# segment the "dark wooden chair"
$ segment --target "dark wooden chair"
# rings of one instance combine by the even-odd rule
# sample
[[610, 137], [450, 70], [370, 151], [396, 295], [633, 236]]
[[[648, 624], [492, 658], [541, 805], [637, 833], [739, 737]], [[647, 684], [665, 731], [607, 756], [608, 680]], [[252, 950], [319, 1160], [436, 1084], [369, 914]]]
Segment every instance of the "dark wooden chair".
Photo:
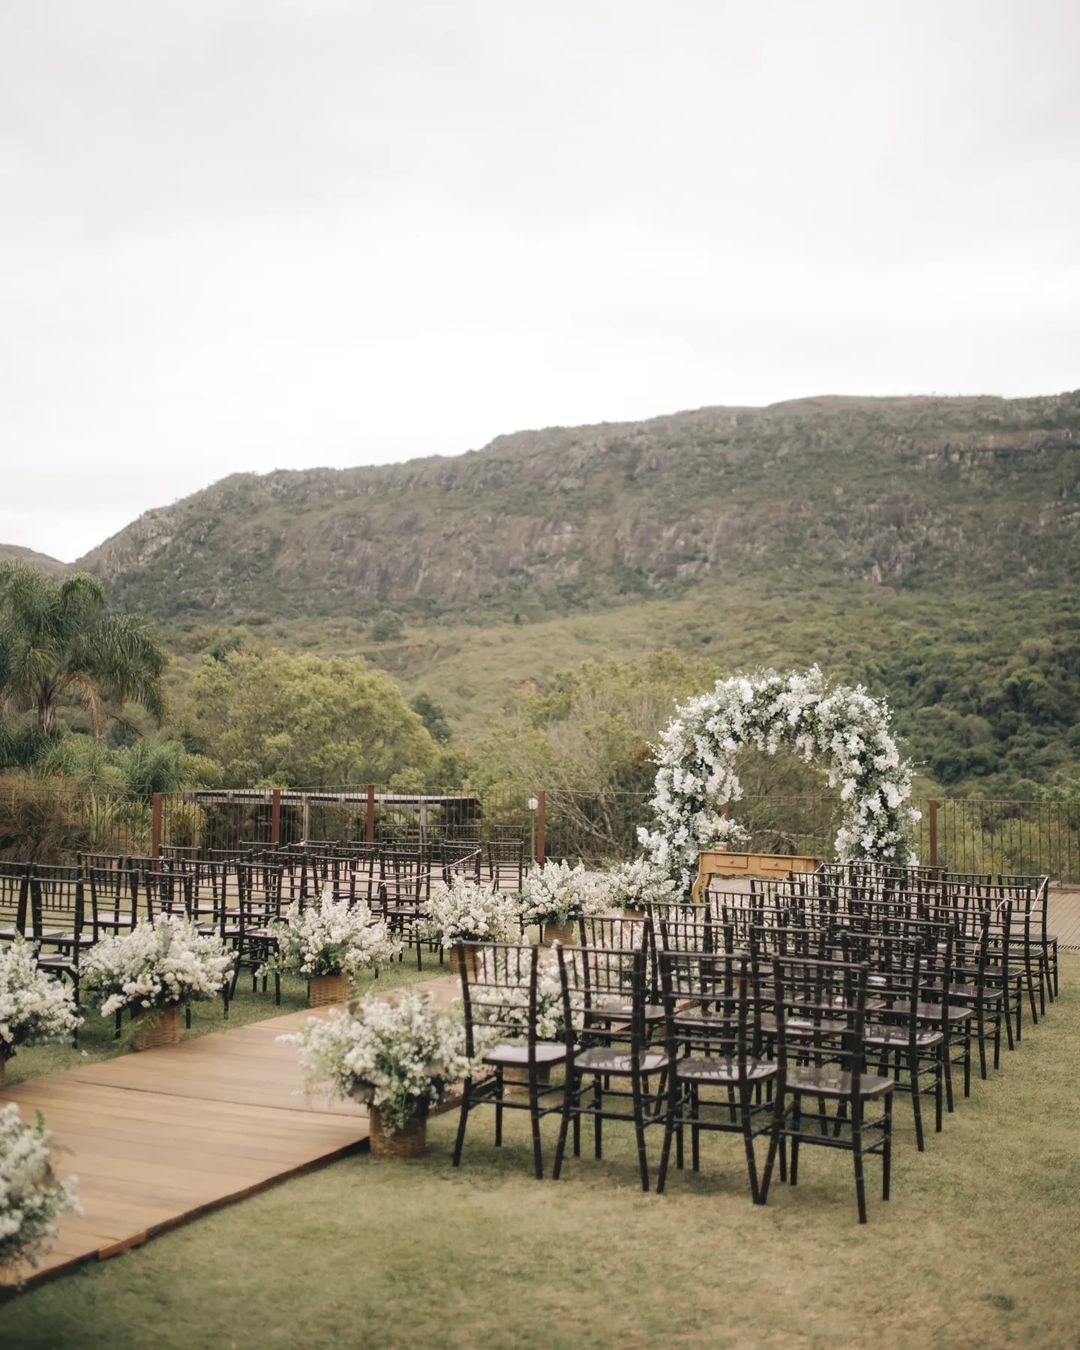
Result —
[[[461, 978], [467, 1053], [471, 1058], [482, 1048], [483, 1070], [465, 1080], [452, 1165], [460, 1166], [469, 1114], [481, 1105], [493, 1105], [495, 1110], [495, 1146], [502, 1145], [504, 1109], [521, 1109], [529, 1111], [535, 1176], [542, 1180], [544, 1173], [540, 1122], [546, 1115], [561, 1112], [562, 1086], [549, 1083], [550, 1069], [565, 1063], [567, 1054], [565, 1044], [537, 1038], [537, 992], [539, 948], [531, 944], [459, 943], [455, 945]], [[510, 1069], [524, 1074], [525, 1095], [517, 1098], [506, 1093], [506, 1071]]]
[[21, 939], [32, 940], [32, 925], [29, 905], [30, 887], [30, 863], [0, 861], [0, 942], [9, 942]]

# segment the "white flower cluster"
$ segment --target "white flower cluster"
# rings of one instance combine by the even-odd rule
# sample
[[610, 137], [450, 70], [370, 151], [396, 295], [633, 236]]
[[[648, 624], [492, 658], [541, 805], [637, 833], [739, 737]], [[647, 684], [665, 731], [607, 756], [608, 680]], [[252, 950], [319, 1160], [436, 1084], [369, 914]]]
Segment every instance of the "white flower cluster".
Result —
[[11, 1057], [19, 1046], [65, 1039], [75, 1031], [82, 1020], [76, 1009], [70, 987], [38, 970], [32, 945], [19, 940], [0, 950], [0, 1060]]
[[531, 871], [525, 878], [522, 886], [518, 910], [522, 924], [541, 924], [564, 925], [578, 917], [598, 914], [608, 907], [610, 896], [606, 878], [602, 875], [587, 872], [581, 863], [571, 868], [567, 862], [551, 861]]
[[473, 1065], [465, 1054], [465, 1036], [462, 1021], [434, 1012], [427, 999], [417, 994], [403, 994], [395, 1004], [373, 999], [362, 1002], [351, 1015], [334, 1009], [326, 1019], [311, 1019], [300, 1033], [279, 1037], [280, 1042], [297, 1046], [308, 1092], [327, 1081], [336, 1096], [350, 1097], [378, 1107], [389, 1130], [401, 1129], [440, 1100], [451, 1085], [467, 1077]]
[[717, 683], [714, 690], [676, 708], [676, 717], [661, 734], [653, 805], [656, 827], [639, 830], [639, 838], [653, 860], [688, 888], [693, 878], [699, 850], [747, 843], [746, 832], [720, 815], [722, 805], [743, 795], [734, 765], [738, 751], [748, 745], [771, 755], [784, 743], [808, 762], [819, 758], [826, 767], [830, 786], [839, 786], [845, 813], [834, 843], [838, 859], [865, 857], [898, 862], [912, 861], [909, 835], [919, 813], [905, 805], [911, 794], [910, 764], [902, 761], [889, 731], [890, 713], [886, 703], [869, 695], [862, 686], [830, 688], [816, 665], [804, 673], [767, 671], [754, 677], [738, 676]]
[[35, 1125], [24, 1124], [15, 1103], [0, 1108], [0, 1270], [9, 1269], [24, 1261], [35, 1266], [49, 1240], [57, 1235], [57, 1220], [65, 1213], [80, 1212], [76, 1202], [74, 1177], [59, 1181], [53, 1173], [50, 1160], [51, 1138], [40, 1117]]
[[431, 888], [424, 931], [426, 937], [447, 948], [459, 940], [494, 942], [509, 940], [518, 934], [520, 926], [516, 899], [466, 877], [457, 876], [449, 885], [437, 881]]
[[332, 887], [326, 886], [317, 904], [291, 910], [286, 921], [272, 925], [270, 930], [277, 939], [277, 947], [266, 962], [266, 969], [295, 971], [309, 978], [322, 975], [354, 975], [363, 969], [387, 965], [401, 954], [401, 944], [392, 936], [386, 923], [373, 917], [367, 903], [361, 902], [351, 907], [347, 900], [335, 900]]
[[84, 959], [82, 967], [88, 986], [104, 997], [100, 1012], [107, 1017], [125, 1008], [152, 1009], [216, 997], [229, 979], [235, 957], [217, 936], [201, 935], [193, 923], [173, 915], [161, 915], [152, 923], [144, 919], [128, 934], [105, 939], [96, 944]]
[[[530, 993], [527, 983], [517, 984], [507, 983], [504, 972], [496, 987], [486, 988], [484, 1001], [473, 1004], [476, 1021], [480, 1023], [498, 1023], [497, 1035], [491, 1039], [528, 1039]], [[539, 1040], [555, 1041], [563, 1038], [565, 1021], [561, 979], [557, 959], [549, 950], [540, 957], [537, 972], [536, 1014], [536, 1035]], [[507, 960], [501, 951], [483, 952], [478, 978], [482, 982], [492, 979], [495, 973], [484, 967], [494, 959]]]
[[612, 868], [607, 874], [610, 904], [618, 907], [645, 910], [649, 904], [676, 903], [681, 897], [680, 887], [668, 872], [659, 867], [652, 858], [642, 857]]

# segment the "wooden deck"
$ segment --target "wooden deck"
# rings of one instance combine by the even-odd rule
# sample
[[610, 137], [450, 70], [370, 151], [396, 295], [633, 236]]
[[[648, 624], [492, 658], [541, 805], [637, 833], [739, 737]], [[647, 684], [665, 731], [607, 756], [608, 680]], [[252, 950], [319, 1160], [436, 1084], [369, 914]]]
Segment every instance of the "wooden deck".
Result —
[[1068, 951], [1080, 951], [1080, 889], [1072, 888], [1051, 888], [1048, 913], [1048, 928], [1050, 933], [1057, 936], [1060, 949]]
[[[301, 1077], [294, 1048], [277, 1044], [277, 1036], [300, 1028], [312, 1014], [308, 1010], [186, 1040], [178, 1046], [147, 1051], [36, 1078], [0, 1090], [0, 1104], [14, 1100], [28, 1121], [40, 1110], [61, 1152], [57, 1172], [78, 1177], [78, 1197], [85, 1214], [63, 1219], [58, 1240], [39, 1269], [20, 1272], [29, 1283], [89, 1260], [109, 1257], [197, 1215], [253, 1193], [281, 1179], [367, 1146], [367, 1112], [358, 1105], [297, 1097]], [[457, 983], [444, 977], [424, 984], [443, 1003]]]

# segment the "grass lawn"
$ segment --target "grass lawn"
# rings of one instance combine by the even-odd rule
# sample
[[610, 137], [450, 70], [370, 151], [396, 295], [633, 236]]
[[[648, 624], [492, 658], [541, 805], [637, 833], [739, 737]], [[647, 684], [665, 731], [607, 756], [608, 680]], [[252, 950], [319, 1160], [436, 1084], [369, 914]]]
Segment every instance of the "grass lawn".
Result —
[[[429, 1154], [412, 1162], [382, 1162], [361, 1154], [215, 1213], [131, 1252], [26, 1292], [0, 1308], [0, 1343], [4, 1350], [204, 1346], [292, 1350], [344, 1346], [650, 1346], [654, 1345], [935, 1347], [1080, 1346], [1080, 1158], [1076, 1122], [1080, 1115], [1080, 957], [1063, 958], [1063, 996], [988, 1084], [978, 1081], [922, 1157], [915, 1153], [908, 1101], [899, 1099], [892, 1201], [879, 1201], [877, 1164], [871, 1165], [870, 1224], [856, 1223], [850, 1157], [822, 1150], [804, 1150], [798, 1189], [775, 1185], [765, 1209], [750, 1205], [738, 1136], [706, 1136], [701, 1175], [672, 1173], [666, 1196], [641, 1194], [626, 1132], [608, 1126], [606, 1160], [571, 1160], [560, 1183], [533, 1181], [522, 1116], [515, 1115], [501, 1156], [491, 1147], [491, 1113], [474, 1113], [461, 1171], [450, 1168], [455, 1115], [431, 1121]], [[544, 1132], [550, 1162], [555, 1121]]]
[[[86, 1019], [79, 1031], [79, 1045], [59, 1044], [20, 1049], [7, 1063], [5, 1081], [9, 1086], [39, 1074], [66, 1069], [131, 1052], [124, 1039], [114, 1039], [114, 1018], [103, 1019], [92, 1005], [84, 1009]], [[281, 1006], [275, 1005], [272, 980], [266, 992], [252, 993], [250, 976], [242, 974], [226, 1020], [221, 999], [193, 1004], [192, 1009], [192, 1028], [181, 1033], [185, 1039], [301, 1010], [307, 1006], [307, 983], [298, 976], [282, 975]], [[424, 971], [418, 972], [407, 951], [404, 961], [383, 969], [377, 979], [365, 972], [354, 981], [354, 990], [360, 995], [431, 979], [441, 971], [436, 958], [426, 954]], [[130, 1024], [125, 1017], [125, 1031]]]

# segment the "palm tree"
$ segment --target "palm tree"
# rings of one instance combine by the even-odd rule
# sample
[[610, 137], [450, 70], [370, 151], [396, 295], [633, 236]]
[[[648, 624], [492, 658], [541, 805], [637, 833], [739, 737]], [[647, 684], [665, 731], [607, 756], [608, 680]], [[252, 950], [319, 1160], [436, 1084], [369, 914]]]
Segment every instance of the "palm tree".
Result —
[[106, 593], [100, 581], [82, 572], [57, 580], [17, 560], [0, 564], [0, 707], [33, 708], [40, 730], [47, 735], [54, 731], [58, 700], [66, 696], [76, 696], [87, 712], [95, 737], [103, 734], [107, 701], [138, 703], [160, 721], [164, 713], [163, 671], [169, 657], [157, 632], [137, 616], [106, 613]]

